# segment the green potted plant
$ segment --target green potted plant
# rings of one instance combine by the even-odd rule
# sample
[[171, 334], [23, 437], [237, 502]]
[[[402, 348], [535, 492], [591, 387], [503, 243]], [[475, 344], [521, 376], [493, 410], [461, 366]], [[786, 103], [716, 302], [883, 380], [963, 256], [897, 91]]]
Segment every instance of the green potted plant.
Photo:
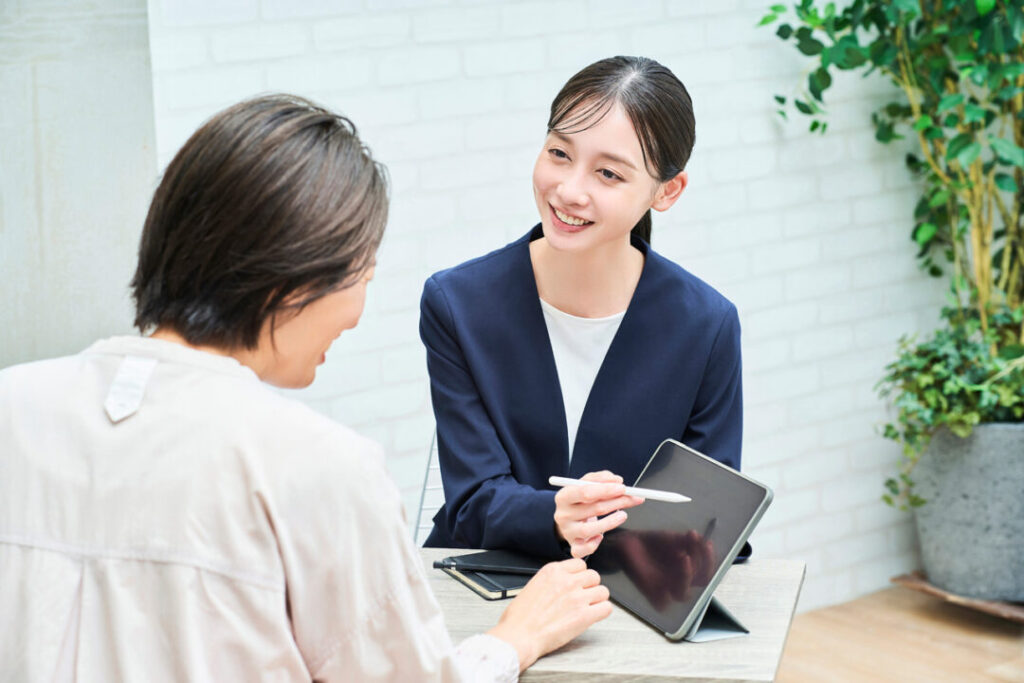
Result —
[[777, 25], [776, 34], [810, 59], [811, 67], [796, 97], [775, 96], [783, 117], [791, 107], [809, 119], [811, 132], [827, 131], [824, 97], [838, 69], [886, 78], [896, 86], [897, 97], [871, 114], [878, 142], [885, 144], [909, 138], [916, 142], [904, 161], [922, 188], [910, 231], [921, 267], [932, 276], [949, 278], [949, 305], [942, 311], [940, 327], [925, 339], [902, 338], [896, 360], [887, 366], [878, 389], [894, 406], [897, 420], [884, 426], [884, 435], [903, 444], [903, 456], [898, 473], [885, 483], [884, 501], [915, 512], [925, 568], [931, 582], [956, 593], [982, 598], [1024, 601], [1024, 438], [1024, 98], [1024, 0], [854, 0], [843, 7], [803, 0], [790, 8], [774, 4], [760, 24]]

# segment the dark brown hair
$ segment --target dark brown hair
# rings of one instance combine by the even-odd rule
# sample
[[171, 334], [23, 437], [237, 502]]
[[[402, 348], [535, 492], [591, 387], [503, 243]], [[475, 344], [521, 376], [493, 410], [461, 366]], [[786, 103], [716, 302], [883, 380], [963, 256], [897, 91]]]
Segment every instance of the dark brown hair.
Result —
[[255, 348], [264, 322], [284, 307], [301, 307], [338, 288], [349, 285], [369, 265], [380, 242], [387, 218], [387, 174], [358, 138], [353, 122], [299, 97], [284, 95], [269, 95], [241, 102], [213, 116], [190, 137], [168, 166], [151, 202], [141, 240], [137, 270], [131, 283], [136, 309], [135, 325], [143, 332], [155, 326], [168, 326], [192, 344], [234, 348]]
[[[695, 142], [695, 124], [692, 103], [686, 88], [670, 70], [654, 60], [642, 57], [618, 56], [598, 61], [586, 67], [570, 78], [552, 102], [547, 130], [568, 134], [585, 130], [598, 122], [617, 104], [622, 106], [637, 134], [648, 171], [661, 182], [670, 180], [685, 168]], [[651, 215], [649, 209], [633, 229], [634, 234], [649, 242], [651, 237]]]

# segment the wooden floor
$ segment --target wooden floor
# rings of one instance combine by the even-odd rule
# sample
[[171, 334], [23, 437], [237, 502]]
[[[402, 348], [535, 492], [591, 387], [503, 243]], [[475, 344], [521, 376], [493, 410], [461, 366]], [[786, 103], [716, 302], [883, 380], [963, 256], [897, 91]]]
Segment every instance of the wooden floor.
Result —
[[782, 659], [777, 680], [783, 683], [842, 681], [897, 681], [901, 682], [962, 681], [1024, 681], [1024, 625], [984, 614], [903, 587], [892, 587], [847, 603], [802, 614], [795, 617]]

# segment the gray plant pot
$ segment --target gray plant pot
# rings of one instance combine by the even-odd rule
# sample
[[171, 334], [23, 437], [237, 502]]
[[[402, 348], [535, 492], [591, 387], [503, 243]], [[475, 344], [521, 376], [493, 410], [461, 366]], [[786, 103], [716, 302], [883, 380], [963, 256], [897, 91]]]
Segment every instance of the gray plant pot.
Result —
[[956, 594], [983, 599], [1024, 602], [1024, 423], [990, 423], [977, 426], [968, 438], [962, 439], [944, 429], [937, 432], [912, 473], [916, 492], [928, 502], [915, 510], [924, 568], [931, 583]]

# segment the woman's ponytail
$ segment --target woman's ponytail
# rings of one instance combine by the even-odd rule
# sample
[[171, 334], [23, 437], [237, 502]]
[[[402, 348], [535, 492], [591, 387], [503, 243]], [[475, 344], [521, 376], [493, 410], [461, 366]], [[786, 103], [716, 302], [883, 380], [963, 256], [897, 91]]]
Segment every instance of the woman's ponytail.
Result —
[[650, 208], [648, 209], [631, 231], [631, 234], [642, 239], [650, 245], [651, 240], [652, 220]]

